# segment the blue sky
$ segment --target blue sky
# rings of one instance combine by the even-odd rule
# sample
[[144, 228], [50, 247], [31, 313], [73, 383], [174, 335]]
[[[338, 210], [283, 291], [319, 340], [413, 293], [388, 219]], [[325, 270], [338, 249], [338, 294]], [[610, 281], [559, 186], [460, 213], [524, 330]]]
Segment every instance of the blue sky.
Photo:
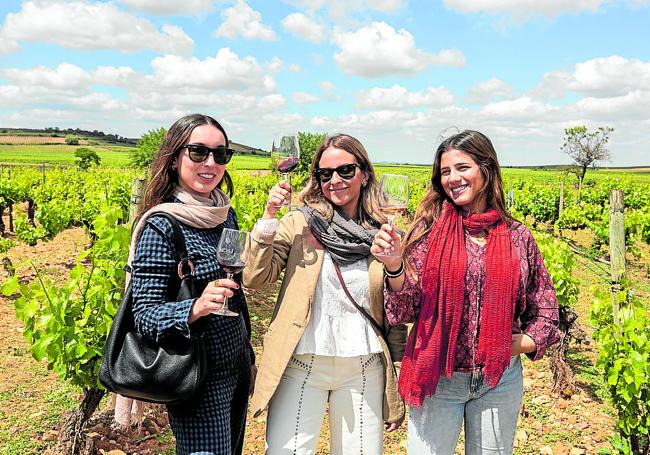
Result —
[[609, 146], [614, 166], [650, 165], [650, 0], [287, 0], [281, 1], [225, 0], [71, 0], [3, 0], [0, 4], [0, 127], [77, 127], [136, 138], [151, 129], [168, 126], [177, 118], [192, 111], [211, 114], [224, 124], [232, 140], [268, 150], [274, 134], [283, 131], [344, 132], [360, 138], [375, 161], [430, 163], [439, 140], [459, 129], [477, 129], [492, 138], [502, 165], [569, 164], [570, 159], [560, 150], [564, 128], [582, 124], [592, 129], [605, 125], [615, 128]]

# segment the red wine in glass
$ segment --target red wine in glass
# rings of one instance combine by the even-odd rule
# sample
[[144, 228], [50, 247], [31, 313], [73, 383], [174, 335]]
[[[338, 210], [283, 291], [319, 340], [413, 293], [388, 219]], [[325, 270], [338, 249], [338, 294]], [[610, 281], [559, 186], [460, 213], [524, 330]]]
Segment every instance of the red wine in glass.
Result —
[[[300, 157], [300, 148], [298, 136], [292, 133], [280, 133], [274, 138], [271, 151], [271, 160], [277, 170], [283, 174], [283, 178], [291, 185], [291, 173], [298, 165]], [[277, 207], [288, 207], [290, 211], [292, 207], [289, 200], [285, 200]]]
[[277, 170], [283, 174], [287, 174], [295, 169], [299, 163], [299, 158], [294, 156], [288, 157], [280, 160], [277, 165]]
[[[232, 280], [234, 275], [241, 272], [246, 265], [249, 253], [249, 236], [247, 232], [233, 229], [225, 228], [222, 232], [217, 249], [217, 262], [226, 273], [227, 278]], [[223, 316], [238, 316], [238, 314], [228, 309], [227, 304], [229, 298], [225, 297], [223, 303], [222, 308], [214, 313]]]
[[227, 274], [234, 275], [242, 272], [246, 265], [246, 263], [242, 261], [239, 261], [235, 263], [223, 262], [218, 261], [220, 262], [218, 262], [220, 266]]

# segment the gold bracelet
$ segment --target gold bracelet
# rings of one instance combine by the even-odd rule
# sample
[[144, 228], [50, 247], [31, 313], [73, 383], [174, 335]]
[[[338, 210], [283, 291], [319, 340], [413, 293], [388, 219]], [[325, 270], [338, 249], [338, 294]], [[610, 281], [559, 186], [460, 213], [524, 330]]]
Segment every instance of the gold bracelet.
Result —
[[402, 259], [399, 267], [396, 271], [392, 272], [388, 270], [384, 263], [384, 275], [389, 278], [397, 278], [403, 274], [404, 272], [404, 260]]

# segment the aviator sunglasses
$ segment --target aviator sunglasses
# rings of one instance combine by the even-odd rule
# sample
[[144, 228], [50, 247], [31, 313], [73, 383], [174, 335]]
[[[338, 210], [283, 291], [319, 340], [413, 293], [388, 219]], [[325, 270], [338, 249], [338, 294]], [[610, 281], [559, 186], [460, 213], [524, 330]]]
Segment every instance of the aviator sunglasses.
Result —
[[320, 168], [315, 170], [314, 174], [321, 183], [325, 183], [331, 180], [335, 171], [339, 176], [339, 177], [345, 180], [350, 180], [355, 176], [356, 172], [356, 168], [363, 169], [362, 165], [355, 163], [342, 165], [336, 168]]
[[210, 153], [212, 153], [215, 162], [220, 165], [224, 165], [228, 163], [234, 154], [235, 151], [225, 146], [218, 146], [215, 148], [210, 148], [200, 144], [188, 144], [181, 147], [182, 148], [187, 148], [190, 160], [197, 163], [201, 163], [207, 159]]

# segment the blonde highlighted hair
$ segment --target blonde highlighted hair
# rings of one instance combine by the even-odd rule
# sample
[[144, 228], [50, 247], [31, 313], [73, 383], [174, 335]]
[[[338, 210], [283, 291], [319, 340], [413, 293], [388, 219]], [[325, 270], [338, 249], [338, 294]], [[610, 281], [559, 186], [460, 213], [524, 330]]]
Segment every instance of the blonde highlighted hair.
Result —
[[363, 145], [354, 137], [344, 134], [338, 134], [333, 136], [326, 137], [320, 145], [313, 156], [310, 168], [310, 179], [300, 195], [300, 201], [311, 207], [328, 220], [332, 219], [334, 208], [333, 203], [324, 196], [319, 179], [315, 175], [320, 160], [324, 152], [331, 147], [343, 150], [353, 155], [360, 167], [360, 171], [364, 173], [367, 178], [365, 185], [362, 185], [356, 220], [366, 229], [376, 229], [387, 220], [380, 210], [381, 196], [379, 186], [373, 166]]

